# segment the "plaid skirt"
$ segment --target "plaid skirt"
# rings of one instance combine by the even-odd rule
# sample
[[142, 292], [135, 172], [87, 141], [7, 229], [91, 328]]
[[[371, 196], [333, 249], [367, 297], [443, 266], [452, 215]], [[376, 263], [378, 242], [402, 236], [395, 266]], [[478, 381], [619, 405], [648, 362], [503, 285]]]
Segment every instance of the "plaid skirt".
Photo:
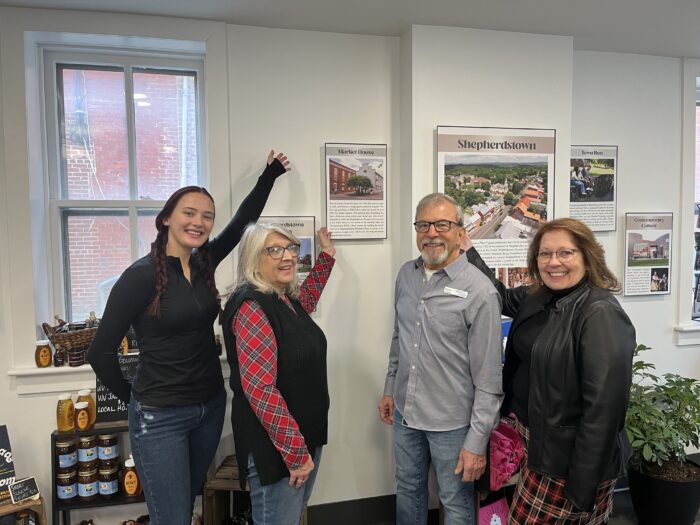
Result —
[[616, 479], [604, 481], [597, 487], [594, 506], [592, 512], [577, 512], [570, 501], [564, 495], [565, 480], [549, 477], [529, 470], [527, 466], [527, 450], [529, 438], [529, 429], [517, 421], [517, 429], [523, 440], [525, 451], [525, 456], [522, 463], [519, 480], [516, 487], [514, 496], [510, 509], [508, 521], [508, 525], [599, 525], [607, 523], [613, 506], [613, 492]]

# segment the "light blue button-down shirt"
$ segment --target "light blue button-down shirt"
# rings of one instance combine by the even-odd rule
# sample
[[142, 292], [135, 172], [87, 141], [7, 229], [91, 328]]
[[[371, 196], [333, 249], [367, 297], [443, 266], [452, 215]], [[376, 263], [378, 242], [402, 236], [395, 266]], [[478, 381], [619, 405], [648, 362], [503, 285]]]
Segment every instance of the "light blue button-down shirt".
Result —
[[491, 429], [496, 425], [503, 396], [502, 388], [501, 355], [500, 297], [490, 281], [464, 257], [460, 257], [427, 279], [421, 258], [405, 263], [397, 276], [395, 294], [395, 320], [384, 394], [392, 396], [408, 427], [430, 431], [445, 431], [470, 426], [462, 448], [477, 455], [485, 455]]

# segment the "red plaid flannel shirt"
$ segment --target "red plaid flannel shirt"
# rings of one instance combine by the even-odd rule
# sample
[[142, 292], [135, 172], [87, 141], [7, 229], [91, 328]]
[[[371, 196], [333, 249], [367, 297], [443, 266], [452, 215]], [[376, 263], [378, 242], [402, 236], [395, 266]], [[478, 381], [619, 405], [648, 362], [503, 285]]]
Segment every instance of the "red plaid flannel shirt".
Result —
[[[301, 434], [297, 423], [289, 412], [285, 401], [276, 387], [277, 369], [277, 344], [270, 322], [257, 302], [247, 299], [241, 306], [232, 322], [231, 328], [236, 337], [236, 346], [243, 390], [254, 412], [266, 430], [290, 471], [301, 467], [309, 458], [304, 438]], [[301, 286], [299, 301], [306, 312], [313, 312], [333, 268], [335, 259], [322, 251], [319, 255], [313, 268]], [[294, 309], [286, 296], [282, 299], [289, 307]]]

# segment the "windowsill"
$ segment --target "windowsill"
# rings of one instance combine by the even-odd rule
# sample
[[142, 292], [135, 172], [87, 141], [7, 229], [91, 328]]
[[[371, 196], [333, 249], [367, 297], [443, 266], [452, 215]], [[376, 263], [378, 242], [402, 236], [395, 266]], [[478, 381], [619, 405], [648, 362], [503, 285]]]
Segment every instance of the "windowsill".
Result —
[[76, 391], [83, 388], [95, 389], [95, 375], [90, 365], [84, 365], [77, 367], [68, 367], [70, 366], [40, 368], [33, 366], [16, 367], [7, 372], [8, 376], [13, 377], [16, 384], [16, 391], [18, 395], [44, 394], [55, 394], [70, 391]]
[[679, 346], [700, 345], [700, 322], [692, 322], [689, 324], [678, 325], [674, 327], [676, 339], [676, 345]]
[[[95, 389], [95, 375], [89, 364], [76, 367], [68, 367], [70, 366], [40, 368], [33, 366], [23, 366], [10, 369], [6, 374], [14, 379], [17, 395], [48, 394], [56, 394], [66, 392], [74, 392], [83, 388]], [[229, 379], [230, 371], [225, 356], [220, 356], [224, 378]]]

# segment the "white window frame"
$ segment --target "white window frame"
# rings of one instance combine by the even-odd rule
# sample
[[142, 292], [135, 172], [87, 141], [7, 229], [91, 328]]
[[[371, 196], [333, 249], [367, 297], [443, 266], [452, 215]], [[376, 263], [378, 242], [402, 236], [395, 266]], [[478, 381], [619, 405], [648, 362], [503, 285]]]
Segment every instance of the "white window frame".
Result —
[[694, 281], [694, 232], [696, 223], [694, 219], [695, 195], [695, 176], [696, 104], [699, 96], [696, 82], [696, 78], [700, 78], [700, 60], [694, 59], [683, 59], [682, 120], [682, 167], [680, 223], [679, 286], [678, 322], [674, 328], [676, 339], [676, 344], [680, 346], [700, 344], [700, 322], [691, 320], [692, 312]]
[[[80, 389], [95, 382], [95, 376], [88, 364], [80, 367], [37, 368], [34, 363], [33, 349], [35, 340], [42, 337], [40, 323], [52, 319], [54, 299], [51, 262], [57, 256], [46, 249], [49, 227], [46, 205], [48, 192], [47, 157], [43, 117], [44, 109], [42, 47], [60, 49], [71, 47], [101, 52], [108, 48], [140, 53], [195, 57], [204, 60], [204, 83], [200, 91], [201, 101], [206, 94], [205, 123], [200, 142], [200, 152], [204, 161], [202, 177], [208, 177], [221, 214], [229, 215], [231, 194], [230, 173], [231, 159], [227, 25], [219, 22], [148, 18], [125, 15], [81, 14], [55, 12], [52, 19], [37, 19], [34, 12], [18, 10], [1, 19], [2, 72], [16, 81], [4, 85], [3, 97], [16, 103], [3, 107], [3, 149], [7, 173], [17, 173], [18, 181], [5, 187], [18, 200], [9, 208], [16, 213], [29, 205], [28, 222], [13, 220], [14, 233], [21, 235], [23, 255], [30, 249], [31, 257], [30, 268], [18, 268], [16, 264], [9, 264], [17, 277], [7, 282], [10, 299], [6, 303], [8, 318], [7, 330], [0, 338], [12, 355], [7, 373], [19, 396], [62, 392]], [[126, 34], [113, 33], [120, 26]], [[231, 269], [220, 268], [221, 273], [227, 271], [232, 275]]]
[[[47, 158], [46, 166], [48, 187], [47, 198], [49, 233], [47, 240], [47, 252], [56, 255], [50, 258], [50, 268], [53, 310], [65, 319], [70, 319], [70, 277], [68, 273], [63, 211], [69, 209], [126, 210], [129, 220], [131, 261], [138, 259], [138, 210], [159, 209], [164, 205], [164, 200], [138, 200], [137, 190], [135, 119], [133, 102], [133, 69], [144, 67], [153, 70], [192, 72], [196, 73], [198, 162], [199, 185], [209, 186], [208, 172], [203, 148], [205, 97], [203, 59], [194, 57], [176, 57], [171, 54], [161, 54], [127, 51], [117, 49], [94, 51], [72, 48], [57, 48], [53, 46], [41, 46], [40, 51], [43, 64], [43, 112]], [[58, 64], [103, 67], [116, 67], [123, 70], [125, 81], [125, 100], [130, 196], [129, 200], [79, 200], [63, 198], [62, 192], [61, 154], [59, 140], [58, 94], [56, 73]]]

